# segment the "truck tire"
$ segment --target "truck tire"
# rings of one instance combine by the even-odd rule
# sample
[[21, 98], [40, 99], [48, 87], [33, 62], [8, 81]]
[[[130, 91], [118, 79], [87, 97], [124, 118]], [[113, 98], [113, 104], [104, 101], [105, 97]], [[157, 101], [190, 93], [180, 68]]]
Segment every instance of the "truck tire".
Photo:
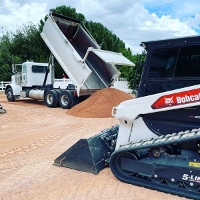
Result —
[[56, 91], [52, 90], [49, 90], [45, 92], [45, 96], [44, 98], [45, 104], [48, 106], [46, 107], [55, 108], [58, 104], [58, 93]]
[[15, 95], [14, 97], [12, 88], [8, 88], [6, 91], [7, 100], [10, 102], [14, 102], [15, 100]]
[[63, 90], [61, 93], [60, 97], [59, 98], [59, 102], [60, 106], [64, 109], [70, 109], [72, 106], [72, 99], [73, 95], [72, 95], [71, 91]]
[[56, 107], [60, 107], [60, 105], [59, 101], [62, 90], [58, 89], [54, 89], [54, 91], [56, 91], [58, 95], [58, 102]]

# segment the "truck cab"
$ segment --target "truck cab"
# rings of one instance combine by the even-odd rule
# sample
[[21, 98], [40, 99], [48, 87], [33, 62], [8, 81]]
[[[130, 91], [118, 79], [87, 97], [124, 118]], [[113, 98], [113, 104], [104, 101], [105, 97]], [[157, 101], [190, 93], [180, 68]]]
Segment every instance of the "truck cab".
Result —
[[[34, 85], [42, 85], [44, 80], [45, 75], [48, 65], [48, 63], [39, 63], [31, 62], [27, 61], [22, 64], [13, 64], [12, 66], [12, 70], [14, 74], [11, 78], [11, 82], [24, 87], [31, 87]], [[48, 75], [46, 84], [51, 84], [52, 82], [52, 77]], [[52, 73], [50, 72], [49, 72], [50, 74]], [[51, 68], [50, 69], [51, 71]]]
[[[5, 93], [7, 96], [8, 101], [14, 101], [19, 98], [21, 97], [25, 98], [26, 97], [32, 97], [35, 99], [39, 99], [35, 96], [31, 96], [31, 92], [33, 92], [33, 90], [37, 90], [42, 88], [46, 73], [47, 73], [47, 68], [49, 69], [48, 74], [52, 75], [47, 76], [46, 83], [46, 85], [51, 85], [53, 80], [53, 78], [51, 71], [52, 71], [52, 67], [48, 67], [48, 63], [40, 63], [27, 61], [21, 64], [13, 64], [12, 66], [12, 70], [13, 74], [11, 78], [11, 84], [6, 85]], [[39, 97], [40, 98], [43, 94], [40, 94]]]

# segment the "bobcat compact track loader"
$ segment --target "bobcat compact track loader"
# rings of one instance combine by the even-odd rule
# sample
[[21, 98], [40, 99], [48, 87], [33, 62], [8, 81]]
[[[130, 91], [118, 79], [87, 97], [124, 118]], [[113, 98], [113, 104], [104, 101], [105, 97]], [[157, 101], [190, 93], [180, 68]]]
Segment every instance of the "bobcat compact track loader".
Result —
[[105, 167], [108, 163], [114, 175], [119, 179], [124, 182], [164, 192], [195, 199], [200, 199], [200, 92], [200, 36], [189, 37], [156, 41], [142, 42], [141, 44], [147, 52], [146, 60], [143, 66], [143, 71], [138, 91], [138, 96], [136, 99], [125, 101], [113, 108], [112, 115], [119, 120], [119, 124], [107, 129], [96, 135], [88, 139], [82, 139], [80, 140], [55, 160], [54, 164], [96, 174]]

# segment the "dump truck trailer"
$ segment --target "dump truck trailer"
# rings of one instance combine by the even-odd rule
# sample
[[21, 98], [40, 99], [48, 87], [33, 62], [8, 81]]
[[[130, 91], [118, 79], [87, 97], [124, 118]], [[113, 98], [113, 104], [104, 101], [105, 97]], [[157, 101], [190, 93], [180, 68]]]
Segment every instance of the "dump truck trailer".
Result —
[[[26, 97], [40, 100], [44, 100], [48, 107], [55, 107], [59, 105], [63, 108], [70, 108], [85, 99], [98, 90], [112, 86], [116, 79], [120, 76], [120, 72], [117, 70], [116, 65], [122, 65], [133, 66], [134, 64], [120, 53], [101, 50], [99, 46], [92, 36], [87, 30], [82, 22], [65, 16], [54, 13], [50, 13], [44, 25], [41, 36], [51, 52], [49, 63], [36, 63], [26, 62], [22, 64], [20, 70], [16, 70], [17, 66], [14, 66], [12, 79], [12, 83], [7, 86], [5, 91], [8, 101], [13, 101], [21, 97]], [[53, 58], [56, 58], [63, 70], [69, 77], [73, 84], [67, 85], [66, 89], [54, 88], [53, 84], [54, 82], [54, 65]]]
[[138, 90], [138, 98], [122, 102], [117, 106], [112, 109], [112, 115], [120, 122], [112, 127], [104, 130], [88, 139], [81, 139], [54, 160], [54, 164], [56, 165], [96, 174], [105, 167], [109, 165], [113, 174], [121, 181], [143, 187], [193, 199], [200, 199], [200, 94], [200, 36], [142, 42], [141, 45], [147, 53], [143, 68], [140, 84]]

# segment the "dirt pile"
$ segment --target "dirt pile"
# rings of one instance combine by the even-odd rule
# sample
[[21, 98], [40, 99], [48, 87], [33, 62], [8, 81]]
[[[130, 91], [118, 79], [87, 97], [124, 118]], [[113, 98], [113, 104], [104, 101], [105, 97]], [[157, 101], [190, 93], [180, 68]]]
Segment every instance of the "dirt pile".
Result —
[[67, 115], [72, 115], [77, 117], [90, 118], [107, 118], [112, 117], [111, 112], [113, 107], [117, 106], [117, 105], [126, 100], [134, 99], [133, 98], [133, 96], [117, 89], [113, 88], [105, 88], [92, 94], [89, 98], [67, 111]]

